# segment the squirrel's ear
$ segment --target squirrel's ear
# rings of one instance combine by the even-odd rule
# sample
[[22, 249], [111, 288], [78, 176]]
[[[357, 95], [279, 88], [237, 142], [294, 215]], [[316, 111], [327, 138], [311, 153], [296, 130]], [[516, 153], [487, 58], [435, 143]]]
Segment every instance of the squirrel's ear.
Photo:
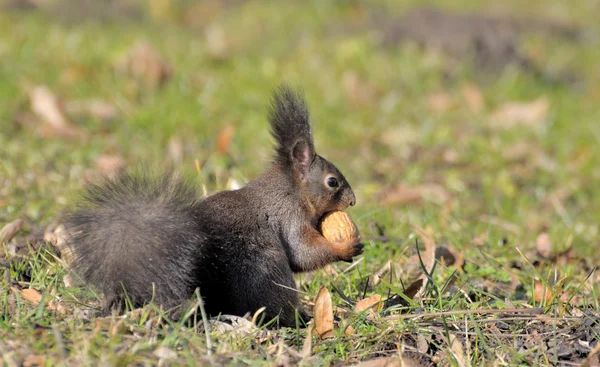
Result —
[[303, 139], [299, 139], [294, 145], [292, 149], [292, 156], [293, 164], [297, 172], [303, 181], [307, 178], [309, 168], [314, 156], [314, 153], [307, 142]]
[[298, 172], [301, 177], [305, 177], [309, 167], [316, 154], [314, 147], [312, 135], [309, 123], [309, 116], [307, 108], [301, 94], [286, 86], [281, 86], [274, 93], [271, 104], [271, 109], [269, 117], [271, 128], [271, 132], [276, 141], [276, 160], [285, 164], [293, 166]]

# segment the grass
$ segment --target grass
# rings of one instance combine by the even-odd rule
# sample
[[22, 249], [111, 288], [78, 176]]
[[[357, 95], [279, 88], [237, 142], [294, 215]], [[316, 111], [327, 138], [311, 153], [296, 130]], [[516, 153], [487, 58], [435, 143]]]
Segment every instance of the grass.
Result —
[[[419, 2], [306, 2], [204, 2], [155, 0], [141, 6], [141, 2], [122, 2], [138, 10], [140, 16], [103, 21], [72, 16], [49, 2], [36, 12], [0, 11], [0, 225], [21, 217], [26, 223], [13, 244], [31, 244], [33, 254], [7, 266], [0, 287], [0, 349], [4, 364], [21, 363], [36, 354], [41, 364], [251, 364], [348, 364], [379, 357], [403, 355], [423, 364], [474, 365], [554, 364], [585, 359], [589, 350], [578, 353], [572, 341], [580, 340], [592, 347], [598, 343], [598, 224], [600, 220], [599, 169], [599, 85], [596, 3], [588, 0], [567, 6], [560, 1], [509, 2], [495, 6], [469, 0], [436, 3], [451, 11], [500, 11], [505, 14], [561, 19], [584, 29], [584, 37], [577, 42], [550, 35], [526, 35], [517, 47], [543, 70], [542, 76], [512, 64], [502, 69], [488, 70], [415, 44], [383, 45], [377, 42], [386, 26], [368, 21], [369, 12], [384, 9], [388, 21], [399, 21], [402, 12]], [[421, 270], [415, 258], [415, 241], [424, 242], [415, 225], [464, 263], [438, 263], [423, 299], [409, 299], [389, 312], [345, 314], [356, 333], [347, 336], [338, 324], [333, 339], [312, 338], [311, 352], [302, 355], [307, 329], [255, 330], [248, 334], [211, 332], [212, 355], [207, 348], [205, 335], [179, 323], [156, 325], [159, 311], [149, 307], [125, 317], [93, 318], [87, 314], [101, 297], [89, 288], [64, 284], [65, 270], [39, 238], [60, 223], [60, 213], [72, 203], [83, 183], [102, 168], [97, 159], [104, 155], [122, 157], [128, 165], [173, 166], [192, 174], [210, 191], [226, 188], [231, 179], [244, 183], [261, 173], [269, 163], [271, 138], [265, 125], [269, 90], [283, 81], [302, 86], [309, 102], [318, 152], [336, 164], [352, 184], [359, 204], [350, 212], [367, 241], [363, 259], [346, 272], [347, 264], [332, 265], [337, 274], [325, 271], [297, 276], [305, 303], [312, 302], [322, 285], [330, 289], [336, 309], [353, 309], [343, 298], [355, 302], [369, 295], [399, 296]], [[77, 139], [42, 135], [39, 118], [32, 118], [29, 93], [36, 85], [44, 85], [65, 101], [96, 99], [108, 101], [118, 109], [118, 117], [109, 122], [92, 115], [68, 115], [81, 134]], [[172, 68], [172, 78], [159, 88], [139, 81], [117, 66], [125, 54], [139, 41], [149, 42]], [[523, 102], [528, 112], [537, 98], [544, 98], [549, 108], [530, 124], [511, 125], [497, 113], [513, 101]], [[439, 312], [541, 307], [544, 316], [476, 313], [426, 315]], [[217, 152], [219, 135], [226, 124], [234, 127], [231, 145], [225, 154]], [[377, 286], [365, 289], [366, 279], [390, 260], [393, 264]], [[545, 257], [535, 251], [539, 234], [548, 233], [552, 254]], [[22, 289], [37, 289], [46, 300], [37, 305], [22, 297]], [[391, 197], [415, 189], [421, 200], [406, 201]], [[483, 97], [475, 108], [467, 95], [470, 87]], [[575, 83], [543, 76], [573, 74]], [[570, 355], [561, 357], [559, 346], [567, 344]], [[391, 316], [417, 314], [424, 317], [395, 319]], [[458, 338], [461, 347], [452, 347], [451, 338]]]

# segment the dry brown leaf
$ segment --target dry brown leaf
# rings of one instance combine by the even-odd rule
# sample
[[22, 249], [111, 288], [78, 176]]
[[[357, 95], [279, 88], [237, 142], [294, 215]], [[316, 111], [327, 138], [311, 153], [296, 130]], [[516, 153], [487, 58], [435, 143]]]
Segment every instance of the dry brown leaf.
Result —
[[590, 352], [587, 357], [580, 365], [580, 367], [595, 367], [599, 366], [599, 364], [596, 356], [600, 353], [600, 343], [598, 343]]
[[115, 324], [111, 326], [110, 330], [110, 334], [111, 336], [120, 335], [124, 333], [126, 329], [126, 326], [124, 322], [125, 320], [124, 318], [120, 318]]
[[343, 324], [344, 334], [349, 335], [355, 335], [356, 332], [354, 327], [351, 325], [349, 320], [345, 320]]
[[459, 367], [467, 367], [471, 365], [467, 359], [466, 355], [463, 348], [462, 343], [458, 340], [454, 334], [450, 334], [450, 342], [451, 350], [457, 362]]
[[41, 302], [42, 298], [42, 294], [40, 294], [37, 290], [30, 288], [26, 289], [24, 289], [20, 291], [22, 297], [26, 300], [36, 305], [37, 305]]
[[425, 337], [421, 334], [418, 334], [417, 337], [416, 346], [417, 344], [417, 351], [422, 354], [424, 354], [428, 352], [429, 348], [429, 343]]
[[56, 128], [65, 128], [69, 123], [63, 111], [59, 100], [47, 86], [35, 86], [30, 92], [30, 100], [32, 111], [46, 122]]
[[476, 85], [470, 84], [466, 84], [461, 90], [462, 95], [464, 99], [469, 110], [474, 113], [478, 113], [481, 112], [484, 106], [484, 99], [481, 91]]
[[59, 80], [61, 85], [71, 87], [77, 82], [85, 78], [87, 71], [84, 67], [78, 64], [70, 64], [72, 65], [65, 66], [60, 73]]
[[205, 32], [206, 49], [209, 56], [217, 60], [225, 60], [230, 56], [231, 52], [231, 41], [227, 37], [224, 30], [221, 26], [213, 24], [213, 25], [206, 27]]
[[455, 258], [455, 261], [454, 266], [457, 270], [458, 272], [462, 273], [465, 262], [464, 254], [464, 250], [461, 250]]
[[321, 271], [323, 271], [328, 277], [335, 278], [339, 275], [339, 273], [334, 267], [329, 264], [330, 265], [326, 265]]
[[216, 145], [216, 150], [221, 154], [225, 154], [229, 151], [234, 134], [235, 130], [234, 126], [230, 124], [226, 124], [220, 131], [217, 138]]
[[380, 195], [382, 204], [387, 205], [402, 205], [411, 203], [418, 203], [424, 200], [430, 201], [441, 204], [448, 201], [451, 197], [447, 190], [441, 186], [436, 184], [426, 184], [414, 187], [410, 187], [402, 184], [395, 186], [393, 189], [384, 191]]
[[404, 357], [393, 356], [395, 357], [383, 357], [365, 361], [351, 366], [354, 367], [422, 367], [423, 365], [419, 362], [411, 358], [403, 356]]
[[164, 62], [156, 49], [150, 44], [146, 42], [140, 42], [133, 46], [129, 53], [119, 67], [127, 72], [135, 78], [145, 83], [149, 86], [155, 88], [159, 87], [166, 83], [172, 76], [172, 70], [171, 66]]
[[72, 137], [78, 135], [78, 130], [66, 117], [61, 102], [47, 86], [37, 86], [32, 88], [29, 94], [31, 110], [43, 123], [39, 128], [43, 136], [57, 136]]
[[551, 257], [550, 260], [554, 263], [560, 268], [569, 265], [580, 264], [585, 265], [585, 260], [576, 252], [574, 248], [571, 247]]
[[184, 150], [183, 143], [179, 137], [174, 136], [170, 138], [167, 147], [167, 154], [170, 159], [175, 163], [180, 164], [183, 162], [184, 156]]
[[186, 12], [182, 16], [181, 22], [186, 25], [199, 29], [205, 28], [209, 23], [213, 22], [228, 4], [220, 0], [204, 0], [202, 1], [196, 1], [186, 4]]
[[422, 283], [421, 287], [418, 291], [413, 298], [418, 301], [421, 302], [427, 286], [429, 279], [428, 273], [430, 276], [436, 264], [436, 248], [435, 241], [422, 229], [414, 225], [410, 225], [420, 237], [424, 245], [424, 250], [420, 254], [421, 261], [423, 266], [428, 274], [424, 273], [419, 277], [422, 279]]
[[311, 324], [308, 328], [306, 336], [302, 349], [300, 353], [302, 359], [310, 357], [312, 354], [312, 326]]
[[487, 232], [483, 232], [472, 240], [472, 243], [478, 246], [484, 246], [486, 243], [488, 239], [488, 234]]
[[436, 259], [438, 260], [446, 266], [451, 266], [455, 264], [456, 260], [456, 258], [450, 249], [444, 246], [441, 246], [437, 248], [436, 253]]
[[502, 228], [502, 229], [517, 235], [521, 234], [521, 227], [516, 224], [506, 220], [497, 217], [486, 215], [480, 215], [479, 220], [488, 224], [496, 226]]
[[552, 246], [549, 237], [548, 233], [544, 232], [538, 235], [536, 239], [536, 249], [539, 255], [543, 257], [544, 258], [549, 258], [551, 254], [552, 250]]
[[375, 312], [380, 311], [382, 306], [381, 297], [378, 293], [369, 297], [363, 299], [357, 302], [354, 308], [354, 312], [358, 313], [362, 312], [368, 309], [370, 309]]
[[46, 357], [42, 355], [35, 355], [31, 354], [27, 356], [23, 362], [23, 367], [32, 367], [45, 366], [46, 361]]
[[315, 304], [313, 308], [314, 320], [314, 333], [322, 339], [331, 338], [334, 336], [333, 331], [334, 327], [333, 318], [333, 308], [330, 294], [326, 287], [322, 286], [315, 300]]
[[[15, 287], [9, 287], [15, 293], [19, 293], [22, 298], [35, 305], [39, 305], [42, 300], [43, 296], [37, 290], [30, 288], [23, 289], [19, 289]], [[65, 314], [67, 310], [62, 303], [58, 300], [52, 300], [48, 301], [45, 301], [46, 309], [50, 311], [58, 311], [62, 314]]]
[[163, 346], [158, 348], [154, 350], [152, 354], [158, 358], [161, 359], [165, 360], [172, 359], [176, 359], [178, 354], [174, 351], [168, 348]]
[[95, 99], [91, 100], [80, 100], [68, 101], [64, 104], [66, 113], [69, 115], [82, 116], [90, 117], [102, 121], [112, 121], [117, 117], [119, 112], [115, 105], [109, 102]]
[[348, 101], [354, 104], [369, 104], [379, 93], [375, 86], [367, 81], [361, 79], [357, 72], [350, 70], [343, 72], [341, 82], [342, 88]]
[[66, 229], [63, 224], [59, 224], [54, 230], [52, 234], [53, 234], [54, 240], [56, 241], [51, 243], [59, 250], [62, 260], [66, 260], [65, 255], [66, 252], [69, 252], [70, 248], [68, 248], [67, 243], [68, 237], [68, 233]]
[[512, 128], [518, 126], [525, 126], [534, 127], [544, 122], [547, 116], [549, 108], [549, 103], [547, 99], [543, 97], [541, 97], [536, 100], [529, 102], [509, 102], [503, 105], [492, 114], [490, 121], [492, 127], [501, 128]]
[[447, 163], [452, 164], [456, 164], [460, 161], [460, 157], [458, 152], [454, 149], [452, 148], [448, 148], [443, 151], [442, 155], [442, 159]]
[[96, 158], [95, 163], [97, 168], [101, 173], [105, 175], [110, 176], [115, 174], [121, 170], [126, 167], [126, 162], [124, 158], [116, 155], [111, 155], [107, 154], [105, 155], [101, 155]]
[[21, 231], [24, 221], [21, 219], [16, 219], [11, 222], [5, 225], [0, 231], [0, 244], [9, 243], [12, 239], [17, 233]]
[[422, 278], [419, 278], [412, 283], [404, 290], [404, 294], [410, 299], [414, 299], [416, 295], [423, 287], [424, 282]]
[[534, 286], [534, 301], [537, 302], [545, 301], [546, 302], [552, 300], [553, 296], [551, 290], [546, 287], [540, 280], [536, 280]]
[[368, 289], [372, 289], [378, 285], [381, 281], [381, 277], [388, 273], [391, 269], [391, 260], [388, 260], [385, 265], [369, 277], [368, 282]]
[[455, 107], [455, 103], [451, 96], [444, 92], [434, 92], [426, 97], [427, 105], [430, 109], [436, 112], [445, 112]]

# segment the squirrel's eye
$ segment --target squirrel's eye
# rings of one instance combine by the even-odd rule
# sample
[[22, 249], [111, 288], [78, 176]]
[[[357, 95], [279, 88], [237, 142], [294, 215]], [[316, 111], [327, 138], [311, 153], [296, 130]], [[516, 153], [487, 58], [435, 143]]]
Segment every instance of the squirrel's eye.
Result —
[[333, 188], [338, 186], [338, 180], [334, 177], [330, 177], [326, 179], [328, 180], [326, 181], [328, 186]]

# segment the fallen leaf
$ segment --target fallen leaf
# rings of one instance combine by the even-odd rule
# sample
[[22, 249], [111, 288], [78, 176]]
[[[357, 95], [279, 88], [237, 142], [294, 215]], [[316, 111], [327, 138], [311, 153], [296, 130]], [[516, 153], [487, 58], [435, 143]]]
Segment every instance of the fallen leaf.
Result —
[[552, 256], [550, 260], [559, 266], [563, 267], [567, 265], [571, 265], [576, 264], [585, 263], [585, 261], [582, 257], [578, 255], [574, 248], [571, 247], [554, 256]]
[[456, 261], [456, 257], [454, 255], [451, 250], [444, 246], [441, 246], [436, 249], [436, 259], [438, 260], [446, 266], [450, 266], [454, 265]]
[[112, 121], [117, 117], [119, 112], [115, 105], [109, 102], [95, 99], [91, 100], [80, 100], [68, 101], [64, 103], [65, 112], [69, 115], [82, 116], [90, 117], [102, 121]]
[[105, 175], [110, 176], [115, 174], [121, 170], [126, 167], [126, 162], [124, 158], [116, 155], [110, 155], [101, 155], [96, 158], [95, 163], [97, 168], [101, 173]]
[[368, 278], [368, 289], [372, 289], [378, 285], [381, 281], [381, 277], [388, 273], [391, 269], [391, 261], [387, 261], [385, 265], [373, 274]]
[[417, 293], [422, 289], [424, 282], [422, 278], [419, 278], [412, 283], [404, 290], [404, 294], [410, 299], [414, 299]]
[[24, 221], [21, 219], [16, 219], [11, 222], [5, 225], [0, 231], [0, 244], [8, 243], [17, 233], [21, 231]]
[[544, 258], [550, 258], [550, 257], [552, 250], [552, 246], [549, 237], [548, 233], [544, 232], [538, 235], [536, 239], [536, 249], [539, 255], [543, 257]]
[[374, 99], [379, 93], [376, 87], [372, 84], [360, 78], [357, 72], [349, 70], [343, 73], [341, 80], [342, 89], [348, 101], [354, 104], [367, 104], [374, 100]]
[[314, 333], [322, 339], [331, 338], [334, 336], [333, 331], [334, 327], [333, 318], [333, 308], [330, 294], [326, 287], [322, 286], [315, 300], [315, 304], [313, 308], [314, 320]]
[[229, 5], [221, 0], [205, 0], [201, 1], [195, 1], [186, 4], [186, 12], [181, 17], [181, 22], [184, 24], [197, 29], [204, 29], [216, 19], [223, 10], [223, 9]]
[[536, 280], [534, 286], [534, 301], [537, 302], [548, 302], [553, 299], [553, 295], [549, 288], [544, 285], [540, 280]]
[[424, 354], [428, 352], [429, 348], [429, 343], [425, 337], [421, 334], [417, 334], [417, 339], [416, 343], [417, 347], [417, 351], [422, 354]]
[[328, 277], [335, 278], [339, 275], [339, 273], [334, 267], [329, 264], [322, 268], [321, 271], [325, 273]]
[[355, 335], [356, 332], [354, 327], [351, 325], [349, 320], [345, 320], [342, 325], [343, 325], [342, 327], [345, 335]]
[[221, 154], [225, 154], [229, 151], [235, 130], [234, 126], [230, 124], [226, 124], [220, 131], [217, 138], [216, 145], [216, 150]]
[[40, 303], [42, 299], [42, 294], [41, 294], [36, 290], [31, 288], [27, 288], [20, 291], [22, 297], [26, 300], [36, 305]]
[[422, 297], [424, 296], [427, 285], [430, 277], [434, 269], [436, 262], [436, 248], [435, 241], [422, 229], [414, 225], [410, 225], [414, 229], [421, 239], [424, 245], [424, 250], [420, 254], [420, 261], [422, 261], [422, 267], [424, 267], [424, 271], [420, 277], [422, 279], [422, 283], [421, 287], [418, 291], [413, 298], [414, 299], [422, 303]]
[[517, 235], [521, 234], [521, 228], [516, 224], [500, 218], [487, 215], [480, 215], [479, 220], [487, 224], [496, 226], [501, 228], [507, 231]]
[[124, 318], [120, 318], [115, 324], [110, 327], [110, 334], [111, 336], [122, 335], [125, 331], [127, 327], [124, 322], [125, 320]]
[[45, 366], [46, 362], [46, 357], [42, 355], [35, 355], [31, 354], [27, 356], [23, 362], [23, 367], [34, 367]]
[[310, 357], [312, 353], [312, 326], [311, 324], [308, 328], [305, 340], [300, 354], [301, 354], [301, 358], [304, 359]]
[[204, 35], [206, 48], [208, 55], [217, 60], [224, 60], [228, 58], [230, 54], [231, 44], [227, 37], [223, 28], [224, 27], [214, 24], [206, 27]]
[[461, 272], [462, 274], [465, 261], [464, 254], [464, 250], [461, 250], [455, 258], [455, 261], [454, 266], [460, 274]]
[[167, 154], [170, 159], [175, 163], [180, 164], [183, 162], [184, 156], [184, 151], [183, 144], [180, 138], [176, 136], [170, 137], [167, 147]]
[[[220, 315], [218, 319], [214, 320], [212, 319], [208, 321], [210, 331], [218, 334], [222, 334], [226, 333], [230, 335], [234, 335], [244, 336], [256, 331], [257, 327], [255, 323], [257, 320], [252, 321], [247, 319], [246, 317], [242, 317], [233, 315]], [[204, 332], [204, 328], [202, 324], [201, 329]]]
[[598, 358], [596, 357], [600, 352], [600, 343], [598, 343], [588, 355], [586, 359], [580, 364], [580, 367], [596, 367], [599, 365], [598, 362]]
[[63, 224], [61, 224], [56, 227], [52, 233], [53, 239], [52, 245], [59, 251], [62, 260], [69, 264], [71, 263], [72, 257], [72, 249], [67, 245], [69, 236], [67, 231]]
[[145, 83], [149, 86], [155, 88], [162, 86], [172, 77], [172, 70], [171, 66], [164, 62], [156, 49], [150, 44], [146, 42], [139, 42], [133, 46], [124, 60], [120, 63], [119, 68], [126, 71], [135, 78]]
[[546, 98], [541, 97], [536, 100], [529, 102], [508, 102], [497, 109], [492, 115], [490, 121], [492, 127], [501, 128], [512, 128], [518, 126], [525, 126], [534, 127], [544, 122], [547, 116], [549, 108], [549, 103]]
[[452, 98], [448, 93], [442, 92], [434, 92], [426, 97], [427, 105], [430, 109], [436, 112], [444, 112], [448, 111], [453, 108], [454, 108], [455, 104]]
[[361, 362], [351, 366], [354, 367], [422, 367], [423, 365], [419, 362], [411, 358], [403, 356], [401, 357], [396, 356], [392, 357], [385, 357], [377, 358]]
[[471, 365], [467, 359], [462, 344], [456, 337], [454, 334], [450, 334], [450, 344], [451, 350], [459, 367], [466, 367]]
[[484, 232], [472, 239], [473, 244], [477, 245], [478, 246], [483, 246], [487, 243], [488, 237], [488, 232]]
[[41, 132], [43, 136], [59, 136], [72, 137], [78, 135], [78, 131], [65, 116], [62, 105], [59, 100], [47, 86], [37, 86], [32, 88], [29, 94], [31, 110], [43, 123], [40, 128]]
[[158, 358], [161, 359], [176, 359], [178, 354], [174, 351], [166, 347], [160, 347], [156, 349], [155, 349], [152, 354]]
[[475, 85], [471, 84], [467, 84], [461, 89], [461, 93], [464, 99], [469, 110], [474, 113], [478, 113], [481, 112], [484, 106], [484, 99], [481, 90]]
[[375, 312], [380, 311], [382, 306], [381, 297], [378, 293], [369, 297], [363, 299], [357, 302], [354, 308], [354, 312], [358, 313], [362, 312], [368, 309], [370, 309]]
[[443, 161], [450, 164], [457, 164], [460, 160], [460, 156], [459, 154], [456, 150], [452, 148], [448, 148], [443, 151], [442, 156]]
[[441, 186], [436, 184], [426, 184], [414, 187], [410, 187], [402, 184], [399, 184], [390, 190], [386, 190], [379, 194], [382, 204], [387, 205], [401, 205], [418, 203], [424, 200], [431, 201], [440, 204], [448, 201], [451, 197], [447, 190]]

